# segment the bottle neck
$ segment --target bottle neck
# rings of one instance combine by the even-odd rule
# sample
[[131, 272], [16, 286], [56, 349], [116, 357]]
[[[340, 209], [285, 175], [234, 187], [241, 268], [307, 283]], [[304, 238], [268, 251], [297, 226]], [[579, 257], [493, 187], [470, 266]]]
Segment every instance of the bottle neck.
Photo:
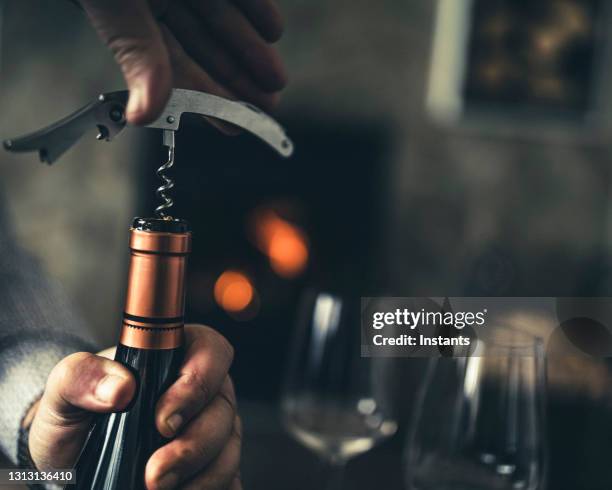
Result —
[[190, 250], [191, 233], [187, 232], [165, 232], [137, 229], [132, 228], [130, 234], [130, 261], [126, 299], [120, 343], [128, 347], [143, 349], [171, 349], [179, 347], [183, 342], [185, 291], [185, 279], [188, 254]]

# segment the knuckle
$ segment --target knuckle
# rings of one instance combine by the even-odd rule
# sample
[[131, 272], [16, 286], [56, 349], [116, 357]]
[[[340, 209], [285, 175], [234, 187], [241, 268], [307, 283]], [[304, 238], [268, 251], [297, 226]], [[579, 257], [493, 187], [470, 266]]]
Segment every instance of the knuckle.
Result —
[[127, 56], [136, 53], [141, 53], [147, 50], [150, 44], [150, 40], [143, 37], [129, 37], [122, 35], [115, 35], [117, 36], [112, 36], [107, 39], [107, 45], [113, 54], [118, 57]]
[[227, 359], [229, 364], [231, 364], [234, 358], [234, 348], [230, 342], [220, 333], [216, 330], [208, 326], [202, 325], [194, 325], [195, 328], [200, 329], [205, 333], [195, 341], [201, 346], [216, 345], [220, 353]]
[[65, 446], [74, 440], [73, 430], [82, 430], [83, 426], [88, 427], [93, 419], [92, 414], [86, 414], [78, 410], [65, 412], [61, 412], [52, 406], [46, 406], [43, 417], [48, 426], [52, 427], [65, 429], [69, 429], [69, 432], [63, 431], [56, 434], [58, 444]]
[[85, 352], [78, 352], [69, 355], [60, 361], [53, 369], [50, 374], [49, 379], [56, 382], [63, 383], [69, 381], [72, 376], [76, 373], [81, 372], [85, 369], [88, 368], [95, 362], [96, 358], [93, 354]]
[[162, 55], [163, 50], [160, 50], [158, 44], [148, 37], [132, 37], [118, 36], [108, 39], [107, 44], [118, 64], [130, 75], [136, 75], [155, 68], [156, 69], [165, 65], [166, 58]]
[[181, 464], [191, 466], [194, 462], [199, 461], [208, 461], [208, 452], [204, 445], [191, 442], [182, 445], [178, 451], [177, 458]]
[[184, 382], [188, 385], [195, 386], [200, 393], [202, 399], [206, 400], [210, 400], [211, 396], [211, 389], [209, 385], [205, 379], [200, 375], [196, 372], [190, 372], [184, 374]]

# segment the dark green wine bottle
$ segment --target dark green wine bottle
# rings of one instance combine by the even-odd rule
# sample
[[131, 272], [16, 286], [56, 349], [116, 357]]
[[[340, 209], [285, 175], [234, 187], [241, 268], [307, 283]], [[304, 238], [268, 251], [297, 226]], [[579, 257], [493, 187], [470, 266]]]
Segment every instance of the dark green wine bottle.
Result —
[[130, 233], [131, 256], [123, 324], [115, 359], [125, 365], [135, 376], [137, 388], [134, 398], [124, 412], [98, 415], [76, 465], [76, 485], [67, 486], [66, 489], [87, 490], [145, 490], [144, 473], [145, 467], [150, 455], [165, 442], [155, 427], [155, 408], [158, 399], [175, 380], [183, 358], [185, 278], [187, 257], [191, 246], [191, 235], [186, 222], [180, 220], [136, 218]]

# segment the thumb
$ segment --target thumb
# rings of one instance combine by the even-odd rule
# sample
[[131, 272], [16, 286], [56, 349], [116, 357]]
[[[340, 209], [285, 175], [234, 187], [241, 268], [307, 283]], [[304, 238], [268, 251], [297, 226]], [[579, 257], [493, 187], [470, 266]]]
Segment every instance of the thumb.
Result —
[[39, 470], [71, 468], [75, 462], [88, 434], [92, 420], [92, 412], [110, 412], [122, 410], [128, 405], [134, 394], [136, 386], [135, 380], [127, 368], [116, 362], [88, 353], [81, 352], [69, 356], [60, 361], [51, 372], [30, 429], [29, 446], [33, 461]]
[[130, 92], [126, 115], [129, 122], [133, 124], [145, 124], [155, 119], [163, 108], [169, 96], [172, 85], [172, 74], [169, 56], [158, 25], [146, 0], [81, 0], [81, 4], [100, 38], [109, 47], [121, 69]]

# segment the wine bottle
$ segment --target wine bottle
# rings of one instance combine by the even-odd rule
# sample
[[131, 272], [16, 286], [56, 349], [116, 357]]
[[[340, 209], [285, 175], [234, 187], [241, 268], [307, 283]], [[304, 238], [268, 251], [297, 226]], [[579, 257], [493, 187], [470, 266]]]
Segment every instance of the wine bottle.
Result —
[[174, 381], [183, 358], [185, 277], [187, 256], [191, 245], [191, 234], [185, 221], [173, 219], [136, 218], [130, 231], [130, 263], [123, 323], [115, 360], [125, 365], [135, 376], [137, 383], [135, 397], [123, 412], [101, 415], [97, 417], [76, 465], [76, 485], [65, 488], [81, 490], [145, 490], [144, 475], [145, 465], [152, 453], [163, 444], [164, 440], [157, 430], [154, 422], [156, 402], [161, 395]]

